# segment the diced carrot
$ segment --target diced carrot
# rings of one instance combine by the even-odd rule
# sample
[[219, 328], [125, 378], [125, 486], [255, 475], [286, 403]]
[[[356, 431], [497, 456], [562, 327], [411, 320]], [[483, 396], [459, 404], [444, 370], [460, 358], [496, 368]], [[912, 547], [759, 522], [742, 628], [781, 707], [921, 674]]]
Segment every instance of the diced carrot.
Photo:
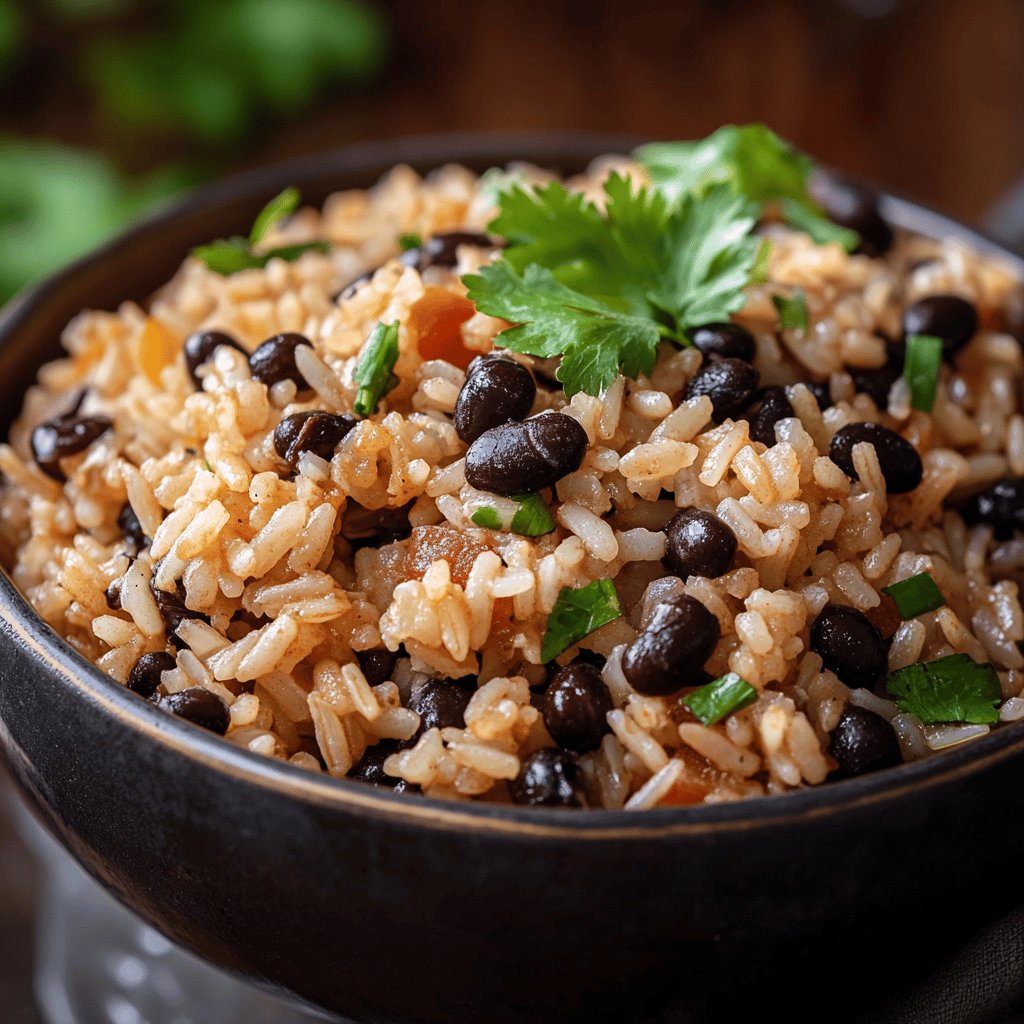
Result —
[[691, 805], [701, 803], [710, 791], [708, 787], [686, 779], [680, 779], [672, 787], [660, 802], [660, 806], [676, 806]]
[[422, 360], [441, 359], [465, 369], [473, 358], [479, 354], [468, 349], [463, 345], [460, 328], [475, 312], [475, 306], [467, 299], [439, 287], [427, 286], [423, 296], [411, 306], [408, 324], [416, 339], [417, 347]]

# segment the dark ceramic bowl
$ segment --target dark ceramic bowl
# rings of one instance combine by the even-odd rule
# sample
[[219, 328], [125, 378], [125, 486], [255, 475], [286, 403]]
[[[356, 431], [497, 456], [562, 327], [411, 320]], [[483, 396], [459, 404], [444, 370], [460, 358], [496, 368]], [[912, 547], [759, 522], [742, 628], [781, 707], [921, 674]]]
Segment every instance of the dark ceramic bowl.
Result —
[[[1000, 880], [1024, 854], [1024, 730], [1009, 726], [952, 753], [861, 778], [765, 800], [640, 814], [558, 811], [435, 802], [317, 776], [250, 754], [156, 709], [104, 676], [43, 625], [5, 576], [0, 578], [0, 739], [18, 782], [53, 832], [83, 865], [129, 907], [178, 942], [230, 970], [337, 1014], [367, 1022], [693, 1021], [754, 1004], [795, 1007], [820, 970], [838, 990], [824, 1006], [835, 1021], [872, 1002], [1003, 909]], [[124, 298], [143, 300], [171, 275], [190, 245], [244, 230], [263, 201], [285, 185], [297, 185], [312, 204], [339, 188], [369, 185], [400, 160], [425, 170], [453, 160], [478, 170], [519, 157], [572, 172], [623, 140], [529, 136], [406, 140], [348, 148], [258, 171], [202, 190], [18, 298], [0, 316], [0, 377], [6, 418], [13, 418], [40, 364], [57, 355], [59, 331], [81, 307], [114, 308]], [[930, 235], [955, 236], [992, 251], [993, 245], [958, 224], [902, 200], [885, 198], [883, 211], [893, 223]]]

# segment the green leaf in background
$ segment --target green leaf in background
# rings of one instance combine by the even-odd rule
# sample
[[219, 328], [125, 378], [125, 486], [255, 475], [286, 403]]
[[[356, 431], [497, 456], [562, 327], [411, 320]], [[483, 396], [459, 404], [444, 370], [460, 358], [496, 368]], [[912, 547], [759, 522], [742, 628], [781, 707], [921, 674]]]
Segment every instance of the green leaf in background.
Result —
[[0, 139], [0, 180], [4, 183], [0, 199], [0, 302], [5, 301], [23, 286], [91, 249], [145, 210], [184, 189], [193, 179], [186, 171], [172, 167], [146, 179], [133, 180], [118, 173], [109, 160], [98, 154], [52, 142]]
[[9, 64], [15, 53], [22, 34], [22, 19], [19, 11], [13, 0], [0, 0], [0, 79], [5, 77], [9, 70]]
[[259, 244], [278, 223], [293, 214], [300, 204], [301, 196], [297, 188], [291, 187], [285, 189], [265, 205], [255, 219], [249, 235], [249, 241], [252, 246]]

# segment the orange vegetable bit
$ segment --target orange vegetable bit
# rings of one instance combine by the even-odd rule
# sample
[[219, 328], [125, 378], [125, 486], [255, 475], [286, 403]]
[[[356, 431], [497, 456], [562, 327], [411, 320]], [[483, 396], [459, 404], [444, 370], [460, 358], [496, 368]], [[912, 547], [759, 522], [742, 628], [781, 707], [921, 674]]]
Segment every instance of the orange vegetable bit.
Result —
[[406, 563], [406, 571], [409, 579], [421, 579], [433, 562], [443, 559], [448, 563], [452, 581], [464, 587], [477, 556], [488, 550], [487, 546], [473, 540], [454, 528], [443, 526], [416, 527], [412, 532]]
[[423, 360], [442, 359], [462, 369], [467, 368], [471, 360], [480, 353], [469, 350], [463, 345], [460, 328], [475, 312], [475, 306], [470, 300], [439, 287], [427, 286], [423, 296], [411, 307], [408, 325], [414, 336], [420, 356]]

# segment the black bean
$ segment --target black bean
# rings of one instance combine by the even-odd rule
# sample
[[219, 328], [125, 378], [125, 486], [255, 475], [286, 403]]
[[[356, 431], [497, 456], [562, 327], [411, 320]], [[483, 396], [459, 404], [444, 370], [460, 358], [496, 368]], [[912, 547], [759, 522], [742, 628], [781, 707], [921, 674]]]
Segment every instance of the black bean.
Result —
[[39, 425], [32, 431], [30, 443], [34, 459], [45, 474], [58, 481], [66, 480], [60, 465], [60, 459], [82, 452], [113, 426], [112, 421], [105, 416], [79, 416], [73, 412], [55, 417]]
[[126, 503], [119, 514], [117, 521], [119, 527], [130, 548], [129, 554], [134, 556], [151, 543], [151, 539], [144, 534], [141, 524], [130, 504]]
[[230, 723], [230, 713], [224, 701], [217, 695], [201, 686], [194, 686], [170, 695], [161, 697], [156, 701], [159, 707], [221, 736], [226, 733]]
[[747, 362], [752, 362], [756, 353], [756, 343], [752, 334], [741, 325], [731, 322], [719, 322], [699, 326], [689, 331], [688, 335], [694, 346], [707, 358], [737, 358]]
[[486, 431], [512, 421], [519, 421], [528, 416], [536, 395], [536, 385], [530, 372], [519, 363], [504, 357], [473, 360], [455, 406], [453, 419], [457, 433], [464, 443], [470, 444]]
[[[209, 623], [209, 619], [207, 615], [187, 608], [185, 604], [185, 590], [180, 581], [176, 582], [176, 589], [172, 592], [165, 591], [157, 588], [151, 579], [150, 588], [169, 633], [175, 635], [178, 627], [184, 621], [196, 619]], [[154, 565], [154, 579], [158, 567]]]
[[291, 380], [296, 384], [299, 391], [308, 390], [310, 385], [296, 367], [295, 350], [302, 345], [311, 346], [311, 342], [302, 334], [289, 332], [275, 335], [258, 346], [249, 357], [250, 369], [252, 377], [270, 387], [284, 380]]
[[810, 629], [810, 648], [821, 657], [825, 668], [833, 672], [842, 682], [851, 687], [873, 687], [887, 670], [887, 656], [885, 643], [879, 631], [863, 613], [852, 607], [830, 603], [817, 616]]
[[853, 448], [861, 442], [873, 444], [888, 493], [906, 493], [916, 488], [922, 480], [923, 468], [921, 458], [912, 444], [895, 432], [875, 423], [864, 422], [851, 424], [840, 429], [832, 438], [829, 453], [831, 459], [852, 479], [859, 479], [853, 464]]
[[560, 747], [582, 754], [597, 748], [608, 731], [607, 715], [613, 708], [611, 696], [598, 668], [585, 662], [575, 661], [555, 674], [541, 701], [541, 710], [548, 732]]
[[645, 695], [664, 696], [691, 685], [702, 675], [704, 664], [711, 655], [721, 635], [718, 619], [695, 599], [683, 594], [657, 604], [647, 626], [627, 648], [622, 657], [623, 672], [632, 689]]
[[820, 411], [824, 411], [833, 405], [828, 381], [820, 382], [806, 381], [805, 385], [814, 397]]
[[116, 610], [121, 608], [121, 589], [123, 581], [122, 576], [112, 580], [105, 590], [104, 594], [106, 603], [108, 608]]
[[830, 221], [855, 231], [861, 236], [857, 251], [871, 257], [881, 256], [891, 248], [894, 236], [892, 229], [882, 217], [878, 208], [878, 194], [872, 190], [834, 175], [819, 173], [812, 178], [810, 185], [812, 196], [824, 209]]
[[958, 295], [929, 295], [914, 303], [905, 310], [903, 317], [904, 338], [914, 335], [936, 336], [942, 340], [944, 353], [948, 358], [968, 343], [978, 330], [978, 315], [974, 306]]
[[399, 752], [408, 745], [393, 739], [383, 739], [367, 747], [363, 755], [346, 776], [366, 783], [399, 792], [419, 792], [419, 786], [387, 774], [384, 770], [384, 761], [393, 754]]
[[888, 407], [888, 398], [891, 387], [901, 375], [901, 367], [890, 362], [880, 368], [866, 369], [849, 369], [850, 375], [857, 391], [869, 395], [881, 411]]
[[831, 735], [829, 751], [839, 764], [841, 772], [846, 775], [857, 775], [897, 765], [903, 760], [898, 740], [890, 724], [881, 716], [867, 709], [854, 705], [847, 705]]
[[764, 389], [761, 405], [750, 421], [750, 437], [770, 448], [776, 444], [775, 426], [782, 420], [795, 415], [784, 388], [774, 386]]
[[992, 524], [995, 540], [1008, 540], [1016, 531], [1024, 531], [1024, 477], [1006, 477], [971, 498], [963, 508], [963, 515], [969, 526], [983, 523]]
[[299, 412], [285, 417], [275, 428], [273, 435], [274, 448], [278, 455], [294, 469], [298, 464], [300, 456], [305, 452], [310, 452], [328, 461], [332, 459], [336, 447], [359, 422], [356, 418], [348, 414], [336, 415], [322, 411]]
[[392, 652], [383, 648], [356, 652], [356, 656], [365, 678], [372, 687], [392, 679], [399, 656], [399, 652]]
[[685, 395], [687, 399], [706, 395], [711, 399], [715, 421], [720, 422], [728, 417], [736, 417], [750, 405], [758, 386], [758, 373], [749, 363], [737, 358], [720, 358], [705, 364], [688, 383]]
[[579, 468], [588, 448], [588, 437], [578, 421], [562, 413], [542, 414], [526, 421], [509, 423], [487, 430], [471, 444], [466, 456], [465, 475], [470, 485], [478, 489], [506, 496], [539, 491]]
[[412, 531], [408, 516], [414, 499], [399, 508], [368, 509], [349, 497], [344, 513], [341, 533], [354, 550], [368, 546], [377, 547], [408, 538]]
[[176, 659], [169, 653], [161, 651], [145, 654], [141, 656], [131, 670], [127, 683], [127, 688], [147, 699], [154, 695], [161, 681], [161, 673], [176, 668]]
[[716, 578], [729, 571], [733, 564], [737, 548], [737, 540], [732, 530], [714, 513], [695, 508], [687, 508], [676, 513], [665, 526], [666, 540], [666, 550], [664, 562], [669, 571], [685, 580], [690, 576]]
[[472, 694], [470, 690], [449, 679], [430, 679], [414, 687], [408, 702], [408, 707], [420, 716], [420, 726], [417, 735], [431, 728], [443, 729], [448, 727], [465, 728], [464, 714]]
[[535, 751], [525, 757], [518, 777], [508, 784], [509, 793], [514, 803], [526, 805], [582, 808], [584, 804], [579, 767], [575, 755], [570, 752], [551, 748], [543, 748]]
[[407, 266], [415, 267], [420, 273], [432, 266], [451, 268], [456, 267], [458, 260], [458, 246], [466, 245], [484, 248], [496, 248], [496, 243], [487, 235], [479, 232], [463, 231], [452, 231], [436, 234], [427, 239], [420, 245], [404, 251], [399, 258]]
[[218, 347], [225, 346], [232, 348], [248, 357], [246, 350], [232, 337], [222, 332], [216, 331], [195, 332], [187, 338], [183, 348], [186, 365], [189, 376], [196, 390], [202, 390], [202, 381], [197, 371], [203, 365], [213, 356]]
[[332, 296], [332, 302], [336, 303], [340, 300], [345, 300], [352, 297], [361, 286], [369, 282], [373, 277], [376, 271], [375, 269], [371, 269], [360, 274]]

